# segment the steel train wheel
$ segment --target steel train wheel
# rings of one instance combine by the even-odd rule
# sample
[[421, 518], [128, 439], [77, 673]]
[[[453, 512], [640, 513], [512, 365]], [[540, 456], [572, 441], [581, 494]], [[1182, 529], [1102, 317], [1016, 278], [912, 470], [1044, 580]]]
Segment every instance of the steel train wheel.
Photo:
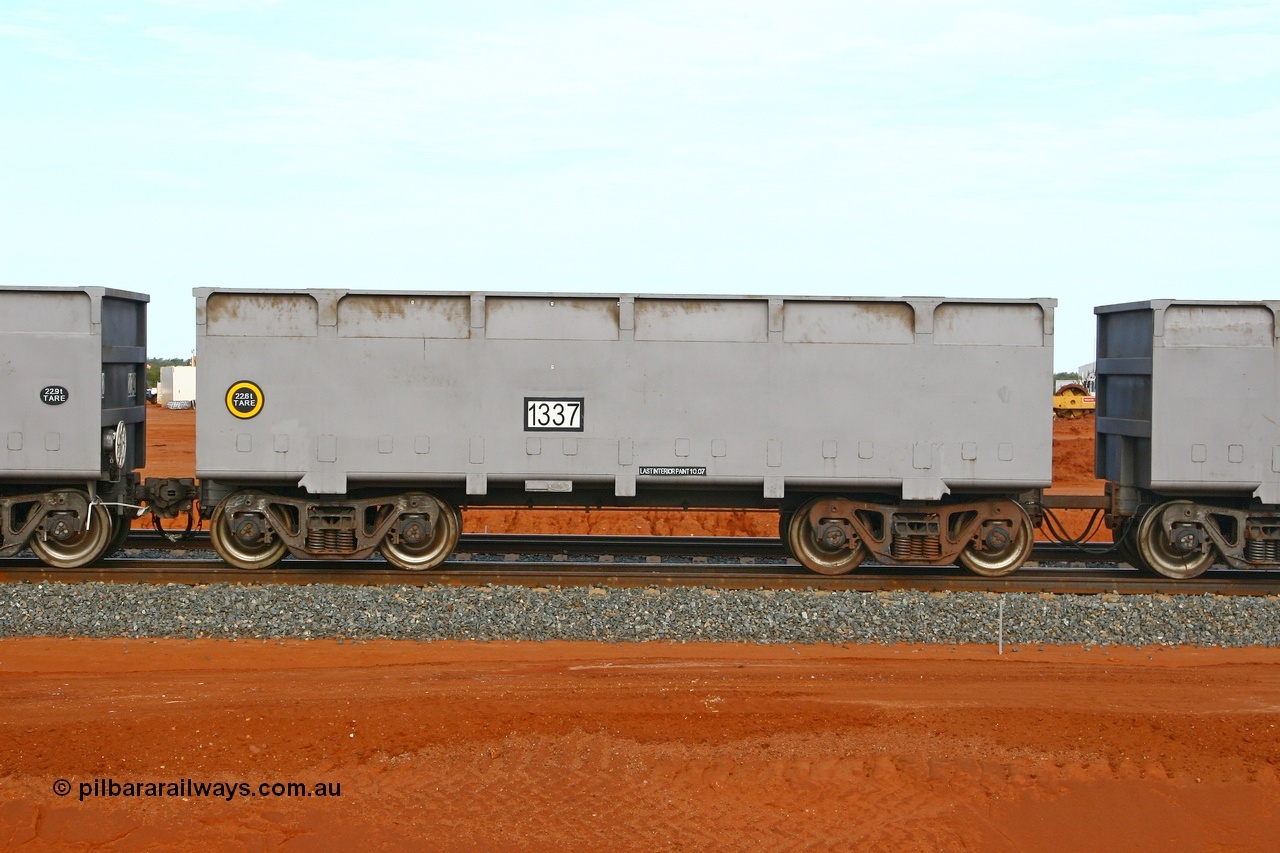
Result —
[[792, 514], [784, 543], [799, 562], [811, 571], [826, 575], [838, 575], [850, 572], [863, 562], [869, 554], [865, 544], [860, 541], [853, 547], [830, 548], [820, 541], [809, 519], [810, 511], [815, 504], [826, 502], [829, 498], [820, 498], [806, 504]]
[[[113, 532], [112, 517], [106, 507], [100, 504], [91, 504], [87, 528], [71, 538], [59, 541], [51, 537], [32, 537], [28, 544], [37, 557], [47, 565], [57, 568], [78, 568], [91, 564], [103, 556], [112, 540]], [[77, 497], [87, 502], [88, 496], [80, 492]]]
[[1149, 574], [1154, 571], [1143, 560], [1139, 554], [1136, 539], [1137, 521], [1130, 519], [1113, 532], [1114, 547], [1118, 554], [1133, 567]]
[[791, 545], [790, 540], [789, 528], [795, 513], [784, 510], [780, 510], [778, 524], [778, 535], [785, 552], [787, 556], [793, 559], [798, 559]]
[[122, 549], [130, 533], [132, 516], [124, 514], [114, 514], [112, 518], [113, 532], [109, 543], [102, 557], [110, 557]]
[[287, 550], [284, 541], [277, 537], [270, 544], [260, 545], [248, 545], [238, 540], [231, 528], [226, 512], [227, 503], [239, 496], [234, 495], [219, 504], [215, 509], [210, 523], [210, 536], [215, 549], [222, 560], [237, 568], [248, 570], [269, 568], [279, 562], [284, 556]]
[[1010, 539], [1006, 546], [997, 550], [976, 550], [975, 545], [971, 544], [960, 553], [959, 561], [964, 567], [981, 576], [996, 577], [1009, 574], [1021, 567], [1030, 556], [1034, 543], [1034, 527], [1029, 517], [1020, 505], [1008, 501], [1008, 505], [1017, 508], [1013, 519], [1018, 531]]
[[1148, 568], [1159, 574], [1172, 579], [1186, 579], [1201, 575], [1214, 563], [1215, 549], [1211, 546], [1204, 552], [1187, 553], [1179, 550], [1170, 542], [1160, 522], [1166, 510], [1174, 507], [1191, 506], [1192, 502], [1184, 500], [1177, 500], [1158, 505], [1147, 512], [1138, 525], [1135, 537], [1138, 555]]
[[383, 540], [380, 547], [381, 553], [392, 564], [402, 569], [418, 571], [432, 568], [443, 562], [454, 550], [460, 537], [461, 525], [460, 515], [454, 507], [434, 496], [425, 494], [417, 496], [435, 504], [438, 508], [437, 521], [428, 538], [420, 544], [414, 546], [404, 542], [392, 542], [389, 537]]

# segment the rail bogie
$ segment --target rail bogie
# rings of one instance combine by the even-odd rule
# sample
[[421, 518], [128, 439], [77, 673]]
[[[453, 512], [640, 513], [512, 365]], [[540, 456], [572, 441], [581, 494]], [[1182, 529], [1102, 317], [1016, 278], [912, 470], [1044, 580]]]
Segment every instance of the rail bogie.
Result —
[[74, 568], [88, 565], [120, 545], [135, 514], [137, 476], [133, 470], [145, 464], [146, 295], [96, 287], [5, 287], [0, 287], [0, 448], [0, 557], [30, 547], [41, 560], [53, 567]]

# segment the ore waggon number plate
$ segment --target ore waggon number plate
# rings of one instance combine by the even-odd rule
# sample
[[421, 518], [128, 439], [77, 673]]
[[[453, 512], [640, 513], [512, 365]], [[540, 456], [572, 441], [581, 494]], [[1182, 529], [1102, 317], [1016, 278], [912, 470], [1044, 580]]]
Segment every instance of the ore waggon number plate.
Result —
[[524, 399], [524, 431], [555, 431], [580, 432], [584, 430], [584, 398], [528, 398]]

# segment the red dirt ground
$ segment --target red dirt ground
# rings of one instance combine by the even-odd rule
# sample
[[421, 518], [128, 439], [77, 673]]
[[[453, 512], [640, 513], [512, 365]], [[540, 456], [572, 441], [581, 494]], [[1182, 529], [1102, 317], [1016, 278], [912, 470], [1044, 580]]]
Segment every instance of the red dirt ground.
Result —
[[[1155, 851], [1270, 851], [1280, 836], [1280, 650], [1039, 647], [923, 647], [667, 644], [176, 641], [31, 639], [0, 641], [0, 849], [27, 850], [596, 850]], [[189, 413], [160, 411], [152, 420], [152, 475], [191, 473]], [[261, 783], [322, 783], [339, 796], [296, 798], [253, 796]], [[92, 796], [95, 779], [103, 786], [143, 783], [182, 785], [173, 796]], [[190, 784], [249, 785], [232, 799], [193, 795]]]
[[[1265, 851], [1280, 837], [1280, 650], [1125, 649], [946, 647], [771, 647], [657, 644], [163, 641], [0, 640], [0, 848], [22, 850], [626, 850], [1125, 851]], [[262, 783], [324, 783], [329, 797], [254, 797]], [[250, 786], [231, 799], [144, 786], [216, 783]], [[142, 796], [123, 796], [125, 783], [143, 783]]]

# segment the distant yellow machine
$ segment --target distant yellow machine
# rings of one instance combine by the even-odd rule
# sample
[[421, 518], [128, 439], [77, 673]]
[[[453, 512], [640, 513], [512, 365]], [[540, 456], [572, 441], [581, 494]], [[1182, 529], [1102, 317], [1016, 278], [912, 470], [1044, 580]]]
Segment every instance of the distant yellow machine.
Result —
[[1096, 396], [1081, 384], [1072, 383], [1063, 386], [1056, 392], [1053, 398], [1053, 409], [1055, 417], [1074, 419], [1083, 417], [1087, 414], [1094, 414], [1096, 407]]

